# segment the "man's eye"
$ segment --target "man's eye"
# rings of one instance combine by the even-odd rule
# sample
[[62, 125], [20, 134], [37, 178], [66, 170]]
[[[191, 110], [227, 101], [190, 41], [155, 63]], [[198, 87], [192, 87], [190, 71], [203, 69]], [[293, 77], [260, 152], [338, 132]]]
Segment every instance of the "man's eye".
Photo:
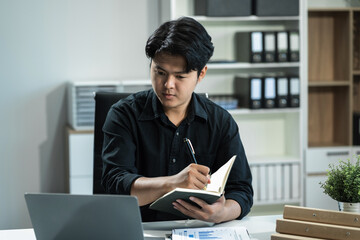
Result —
[[159, 75], [164, 76], [166, 74], [164, 72], [156, 70], [158, 71], [155, 72]]
[[181, 79], [186, 78], [183, 76], [180, 75], [176, 76], [176, 78]]

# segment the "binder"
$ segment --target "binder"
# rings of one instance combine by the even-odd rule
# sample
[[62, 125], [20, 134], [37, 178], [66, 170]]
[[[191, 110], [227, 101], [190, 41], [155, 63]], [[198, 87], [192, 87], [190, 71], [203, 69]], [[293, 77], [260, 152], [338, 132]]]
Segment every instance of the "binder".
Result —
[[209, 16], [213, 17], [242, 16], [250, 16], [252, 13], [252, 0], [195, 0], [194, 5], [195, 15]]
[[276, 200], [282, 200], [284, 199], [283, 188], [284, 183], [283, 178], [283, 165], [277, 164], [275, 167], [275, 173], [276, 171], [275, 178], [275, 182], [276, 186], [275, 197]]
[[300, 165], [295, 163], [293, 163], [292, 166], [292, 199], [296, 199], [300, 198]]
[[298, 77], [291, 77], [289, 83], [290, 87], [289, 85], [290, 98], [289, 103], [290, 101], [290, 107], [299, 107], [300, 105], [300, 82]]
[[267, 166], [265, 165], [260, 165], [259, 168], [259, 172], [260, 180], [259, 185], [260, 183], [260, 193], [259, 191], [260, 199], [261, 201], [265, 201], [268, 200], [268, 192], [267, 194], [268, 188], [268, 181]]
[[299, 60], [299, 48], [300, 44], [299, 37], [299, 32], [297, 31], [289, 31], [289, 46], [290, 52], [289, 54], [291, 63], [292, 62], [298, 62]]
[[360, 228], [329, 224], [309, 222], [295, 220], [283, 219], [278, 219], [276, 225], [276, 232], [280, 233], [305, 236], [310, 237], [329, 239], [340, 240], [346, 239], [351, 240], [356, 240], [360, 239]]
[[264, 57], [264, 61], [267, 62], [275, 62], [276, 60], [276, 36], [275, 32], [263, 32]]
[[268, 179], [268, 200], [271, 201], [275, 200], [276, 190], [277, 186], [278, 187], [275, 182], [275, 165], [267, 165]]
[[288, 32], [284, 31], [280, 32], [277, 32], [277, 58], [278, 62], [288, 62], [289, 59], [288, 54], [288, 49], [289, 51], [288, 44]]
[[271, 235], [271, 240], [325, 240], [327, 239], [319, 238], [307, 237], [303, 236], [287, 234], [275, 233]]
[[253, 179], [252, 184], [254, 193], [253, 198], [256, 202], [257, 201], [260, 199], [259, 196], [259, 189], [260, 185], [258, 184], [259, 182], [258, 165], [254, 165], [249, 168], [251, 168], [252, 178]]
[[292, 179], [291, 172], [291, 165], [289, 164], [285, 164], [284, 166], [283, 164], [284, 176], [284, 200], [290, 200], [291, 198]]
[[360, 144], [360, 112], [354, 112], [353, 115], [353, 145], [359, 146]]
[[245, 62], [258, 63], [263, 62], [263, 33], [261, 32], [238, 32], [235, 34], [236, 48], [236, 58], [238, 62]]
[[278, 77], [276, 83], [276, 106], [279, 108], [284, 108], [288, 107], [289, 95], [289, 85], [288, 83], [289, 81], [287, 77]]
[[283, 217], [285, 219], [298, 220], [300, 221], [313, 222], [329, 224], [346, 226], [360, 228], [360, 221], [354, 221], [355, 218], [360, 219], [360, 214], [353, 212], [343, 212], [331, 210], [315, 208], [304, 207], [298, 206], [286, 205], [284, 206]]
[[246, 108], [254, 109], [258, 109], [262, 107], [262, 78], [258, 77], [236, 77], [234, 83], [234, 88], [236, 93], [237, 93], [239, 100], [239, 107]]
[[253, 0], [254, 7], [254, 15], [261, 16], [298, 16], [299, 14], [299, 0]]
[[263, 98], [264, 108], [273, 108], [275, 107], [276, 93], [276, 81], [275, 77], [265, 77], [263, 81], [264, 86], [263, 87]]

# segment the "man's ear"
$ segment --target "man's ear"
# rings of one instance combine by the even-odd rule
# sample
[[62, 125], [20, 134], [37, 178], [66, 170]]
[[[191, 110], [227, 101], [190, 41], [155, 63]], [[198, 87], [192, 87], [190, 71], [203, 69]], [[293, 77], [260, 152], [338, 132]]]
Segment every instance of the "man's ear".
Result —
[[198, 79], [198, 83], [202, 81], [202, 80], [205, 76], [207, 71], [207, 65], [204, 66], [204, 67], [200, 72]]

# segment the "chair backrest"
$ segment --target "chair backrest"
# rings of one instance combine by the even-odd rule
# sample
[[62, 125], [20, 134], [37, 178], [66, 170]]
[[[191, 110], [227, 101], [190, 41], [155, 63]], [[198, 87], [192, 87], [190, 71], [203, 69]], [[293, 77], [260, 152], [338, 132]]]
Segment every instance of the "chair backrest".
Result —
[[111, 106], [118, 101], [123, 98], [125, 98], [132, 93], [125, 93], [103, 92], [96, 92], [95, 95], [95, 110], [94, 133], [94, 147], [93, 170], [93, 194], [101, 194], [105, 193], [105, 191], [101, 184], [102, 172], [103, 166], [102, 157], [102, 153], [104, 134], [102, 130], [107, 114]]

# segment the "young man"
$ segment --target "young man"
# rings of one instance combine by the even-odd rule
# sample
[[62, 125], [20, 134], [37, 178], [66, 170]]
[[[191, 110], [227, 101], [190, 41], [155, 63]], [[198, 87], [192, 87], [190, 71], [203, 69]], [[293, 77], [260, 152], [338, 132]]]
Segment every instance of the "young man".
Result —
[[[130, 194], [137, 197], [140, 205], [143, 221], [154, 221], [180, 219], [176, 216], [148, 209], [148, 207], [153, 201], [177, 187], [201, 189], [210, 181], [209, 172], [214, 172], [234, 155], [238, 155], [228, 179], [224, 195], [216, 202], [210, 205], [198, 198], [189, 198], [199, 206], [179, 200], [173, 203], [174, 208], [191, 218], [217, 223], [244, 217], [249, 212], [253, 202], [253, 190], [251, 185], [252, 177], [242, 144], [240, 139], [237, 125], [229, 113], [206, 98], [194, 93], [195, 86], [204, 79], [207, 71], [206, 64], [212, 55], [214, 49], [211, 38], [201, 24], [191, 18], [184, 17], [174, 21], [167, 22], [160, 26], [147, 41], [146, 48], [146, 54], [151, 60], [151, 72], [152, 90], [136, 93], [112, 106], [103, 128], [104, 134], [103, 161], [104, 165], [102, 183], [107, 192], [118, 194]], [[195, 150], [198, 164], [194, 164], [183, 138], [190, 139]]]

